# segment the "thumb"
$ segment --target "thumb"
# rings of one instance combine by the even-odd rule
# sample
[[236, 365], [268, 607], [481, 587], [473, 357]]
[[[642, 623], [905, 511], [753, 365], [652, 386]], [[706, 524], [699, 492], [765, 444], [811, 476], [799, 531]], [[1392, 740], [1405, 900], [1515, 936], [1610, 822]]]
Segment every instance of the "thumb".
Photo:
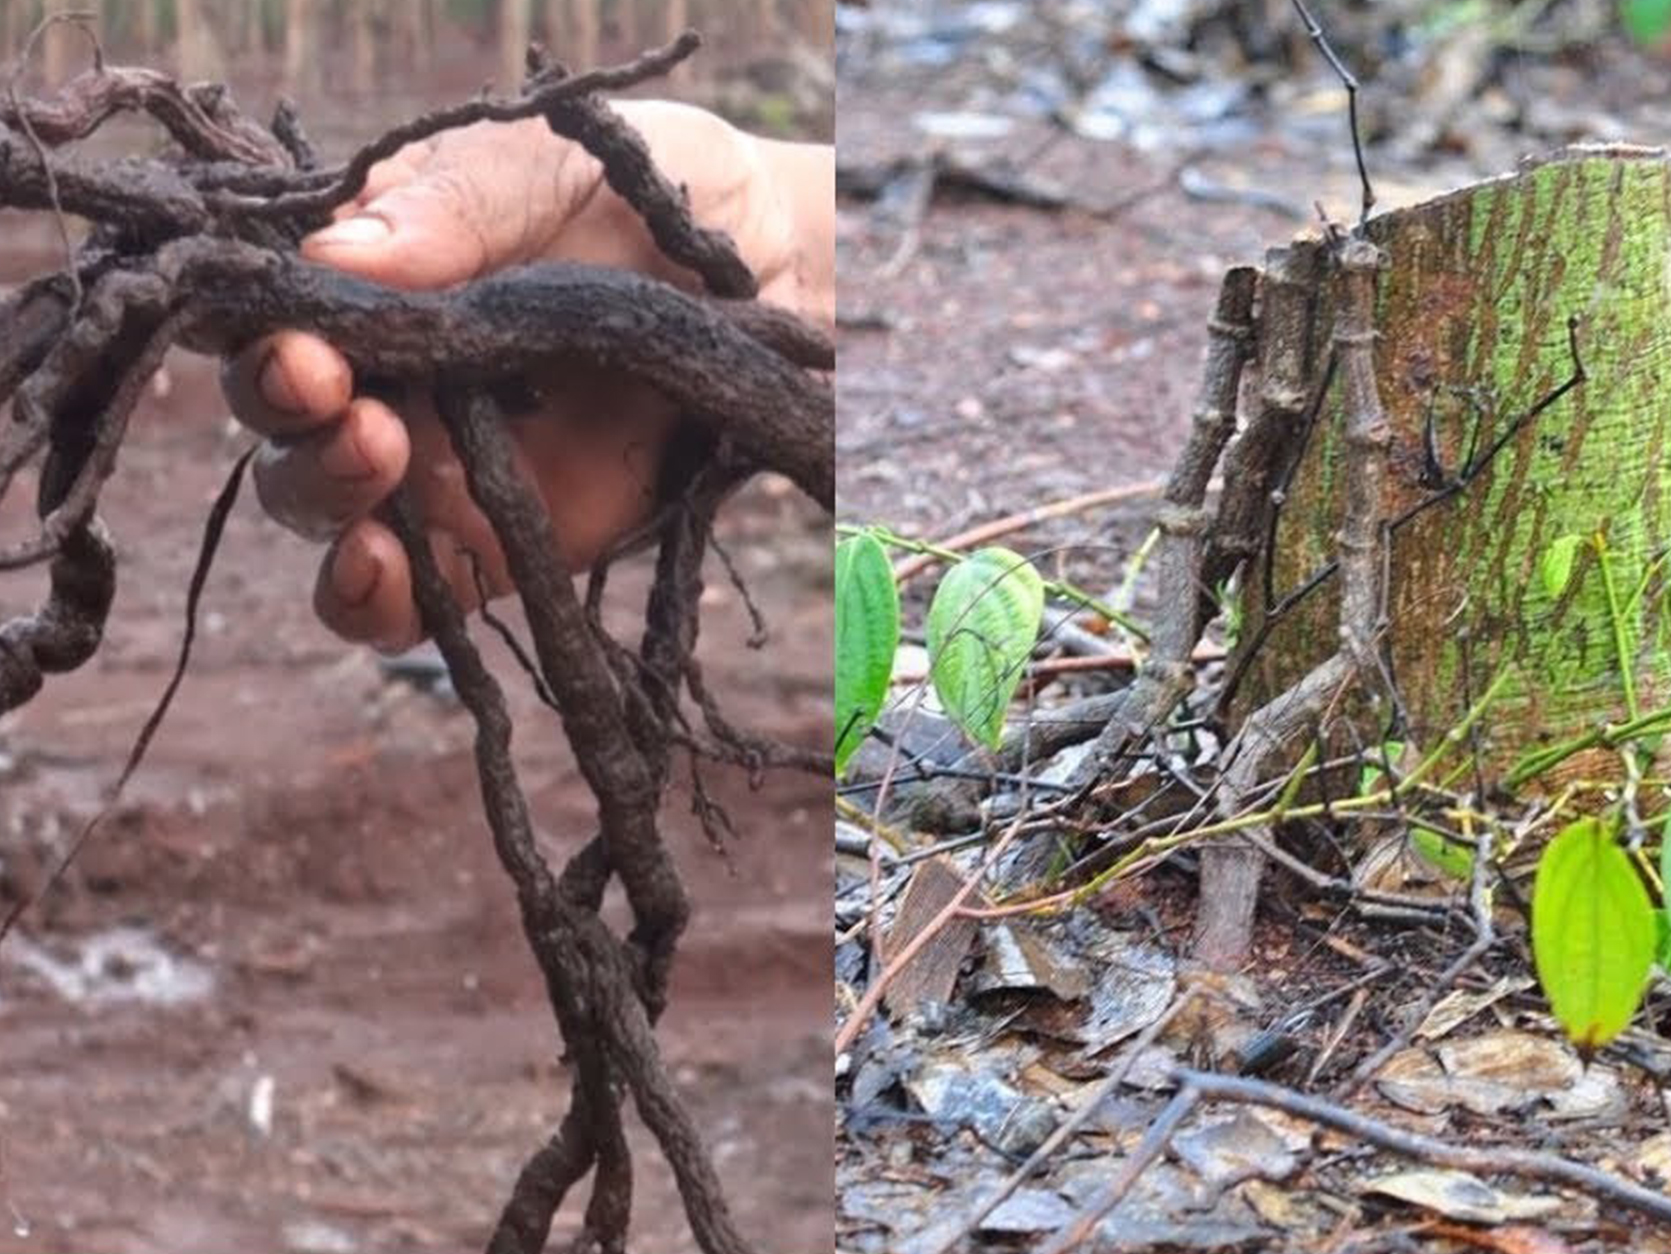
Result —
[[489, 247], [474, 210], [455, 178], [419, 175], [366, 203], [355, 212], [306, 238], [300, 247], [304, 257], [390, 286], [417, 289], [444, 287], [471, 279], [490, 267]]

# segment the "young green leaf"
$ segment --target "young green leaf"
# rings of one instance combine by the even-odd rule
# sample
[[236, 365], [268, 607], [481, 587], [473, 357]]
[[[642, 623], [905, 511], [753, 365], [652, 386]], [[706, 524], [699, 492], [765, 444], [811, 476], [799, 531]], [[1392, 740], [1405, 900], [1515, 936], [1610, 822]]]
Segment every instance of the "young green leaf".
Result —
[[899, 602], [891, 568], [884, 549], [875, 536], [867, 532], [845, 538], [836, 546], [835, 563], [836, 655], [835, 664], [836, 771], [839, 776], [873, 724], [885, 700], [900, 632]]
[[1559, 598], [1565, 590], [1569, 581], [1578, 550], [1584, 538], [1575, 534], [1565, 534], [1552, 541], [1540, 559], [1540, 575], [1547, 595], [1553, 600]]
[[1379, 752], [1365, 754], [1360, 772], [1359, 796], [1368, 796], [1382, 787], [1385, 776], [1384, 763], [1390, 763], [1398, 769], [1405, 745], [1401, 740], [1390, 739], [1384, 742]]
[[1615, 843], [1615, 821], [1589, 816], [1568, 825], [1552, 840], [1540, 858], [1532, 897], [1532, 941], [1537, 973], [1554, 1014], [1575, 1044], [1590, 1050], [1606, 1043], [1623, 1030], [1639, 1005], [1649, 970], [1657, 952], [1658, 927], [1646, 889], [1626, 853]]
[[978, 551], [952, 569], [941, 582], [931, 604], [925, 629], [934, 688], [948, 716], [979, 742], [996, 748], [1001, 738], [1004, 714], [1038, 634], [1043, 609], [1044, 585], [1036, 569], [1023, 558], [1007, 549], [993, 547]]
[[1622, 0], [1620, 8], [1622, 22], [1628, 34], [1639, 43], [1652, 44], [1664, 39], [1671, 28], [1671, 0]]
[[1433, 829], [1413, 823], [1410, 828], [1410, 844], [1421, 859], [1446, 875], [1456, 879], [1470, 880], [1473, 873], [1474, 851], [1464, 845], [1458, 844]]
[[1659, 946], [1657, 951], [1659, 966], [1671, 973], [1671, 816], [1668, 816], [1661, 828], [1661, 839], [1659, 859], [1659, 867], [1662, 895], [1662, 901], [1658, 913], [1659, 923]]

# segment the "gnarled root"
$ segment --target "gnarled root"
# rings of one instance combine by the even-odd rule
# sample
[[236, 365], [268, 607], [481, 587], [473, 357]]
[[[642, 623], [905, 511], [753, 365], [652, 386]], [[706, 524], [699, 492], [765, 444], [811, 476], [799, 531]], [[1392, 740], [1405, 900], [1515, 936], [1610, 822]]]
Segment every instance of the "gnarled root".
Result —
[[50, 567], [51, 590], [47, 602], [35, 615], [13, 619], [0, 627], [0, 714], [15, 708], [30, 700], [40, 688], [45, 674], [73, 671], [91, 658], [99, 645], [115, 591], [115, 553], [103, 524], [95, 517], [68, 533]]

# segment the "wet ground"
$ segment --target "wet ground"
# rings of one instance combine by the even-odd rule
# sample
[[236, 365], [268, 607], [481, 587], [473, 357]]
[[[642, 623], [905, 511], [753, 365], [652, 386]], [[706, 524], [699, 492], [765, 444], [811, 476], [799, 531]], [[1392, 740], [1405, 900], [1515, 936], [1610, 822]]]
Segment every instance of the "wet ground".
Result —
[[[454, 702], [387, 677], [373, 654], [337, 643], [308, 609], [317, 551], [268, 522], [250, 499], [237, 509], [204, 601], [204, 635], [188, 681], [142, 772], [71, 874], [0, 954], [0, 1150], [5, 1192], [30, 1235], [0, 1237], [3, 1251], [384, 1250], [478, 1246], [523, 1156], [552, 1129], [566, 1088], [549, 1009], [478, 809], [469, 717]], [[745, 1231], [817, 1249], [829, 1232], [827, 979], [830, 864], [827, 785], [813, 778], [776, 777], [756, 794], [733, 771], [711, 779], [743, 833], [728, 862], [708, 848], [681, 793], [669, 798], [667, 831], [697, 908], [661, 1040], [711, 1145]], [[0, 819], [8, 884], [30, 884], [94, 808], [166, 677], [179, 638], [184, 590], [205, 510], [243, 440], [228, 427], [209, 361], [180, 356], [167, 367], [169, 396], [145, 402], [105, 502], [121, 551], [120, 589], [107, 642], [94, 662], [0, 724]], [[716, 574], [703, 635], [705, 665], [738, 720], [800, 743], [821, 746], [827, 734], [828, 558], [825, 524], [782, 492], [759, 491], [734, 507], [724, 530], [774, 630], [765, 652], [750, 652], [740, 601]], [[588, 797], [549, 714], [513, 682], [520, 767], [551, 856], [560, 858], [589, 834]], [[639, 1192], [644, 1250], [689, 1249], [670, 1179], [646, 1165]], [[135, 929], [186, 971], [170, 971], [133, 935], [85, 958], [115, 928]], [[37, 581], [11, 577], [3, 603], [8, 614], [27, 608]], [[620, 579], [623, 610], [647, 587], [642, 568]], [[270, 1131], [250, 1104], [270, 1084]]]

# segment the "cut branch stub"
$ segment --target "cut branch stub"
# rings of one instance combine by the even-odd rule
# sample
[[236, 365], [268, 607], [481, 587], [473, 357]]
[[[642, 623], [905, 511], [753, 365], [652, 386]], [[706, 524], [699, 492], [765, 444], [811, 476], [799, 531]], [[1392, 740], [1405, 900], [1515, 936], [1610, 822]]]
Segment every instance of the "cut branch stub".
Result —
[[[1416, 742], [1435, 743], [1505, 668], [1508, 673], [1481, 746], [1487, 779], [1502, 781], [1529, 750], [1671, 702], [1671, 644], [1664, 615], [1668, 424], [1662, 384], [1671, 350], [1671, 168], [1661, 150], [1573, 148], [1506, 176], [1371, 221], [1366, 234], [1388, 254], [1377, 301], [1376, 376], [1392, 439], [1381, 514], [1395, 522], [1443, 490], [1454, 494], [1393, 530], [1387, 636], [1393, 673]], [[1246, 625], [1232, 673], [1247, 667], [1232, 711], [1245, 713], [1284, 691], [1340, 646], [1340, 587], [1336, 576], [1265, 627], [1267, 610], [1336, 557], [1344, 468], [1352, 456], [1341, 437], [1341, 382], [1330, 383], [1314, 431], [1276, 522], [1269, 585], [1259, 571], [1244, 572]], [[1323, 285], [1313, 288], [1306, 353], [1312, 391], [1321, 386], [1336, 297]], [[1586, 378], [1547, 409], [1514, 426], [1575, 373], [1568, 318], [1578, 317]], [[1570, 757], [1549, 777], [1618, 773], [1616, 754]], [[1576, 560], [1558, 581], [1545, 573], [1545, 555], [1578, 539]], [[1375, 743], [1385, 731], [1385, 703], [1377, 723], [1358, 728], [1363, 742]]]

